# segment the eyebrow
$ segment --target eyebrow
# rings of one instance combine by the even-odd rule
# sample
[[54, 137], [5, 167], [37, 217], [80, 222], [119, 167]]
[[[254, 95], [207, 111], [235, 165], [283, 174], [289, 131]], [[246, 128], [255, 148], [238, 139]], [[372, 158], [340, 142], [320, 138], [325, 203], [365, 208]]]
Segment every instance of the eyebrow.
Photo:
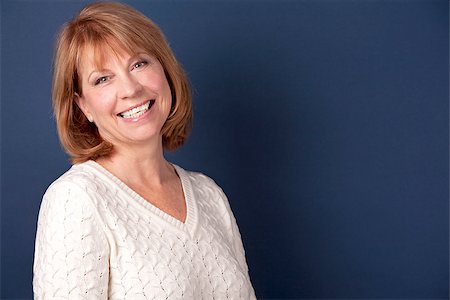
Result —
[[[128, 65], [134, 60], [140, 56], [145, 55], [150, 57], [151, 58], [154, 56], [144, 52], [137, 52], [129, 57], [126, 64]], [[98, 69], [100, 70], [94, 69], [96, 70], [91, 71], [87, 77], [88, 83], [91, 79], [91, 76], [95, 73], [99, 73], [107, 71], [111, 71], [108, 69], [102, 68], [104, 69]]]
[[91, 76], [95, 73], [100, 73], [105, 71], [108, 69], [104, 69], [100, 70], [95, 70], [90, 73], [87, 78], [88, 83], [91, 79]]

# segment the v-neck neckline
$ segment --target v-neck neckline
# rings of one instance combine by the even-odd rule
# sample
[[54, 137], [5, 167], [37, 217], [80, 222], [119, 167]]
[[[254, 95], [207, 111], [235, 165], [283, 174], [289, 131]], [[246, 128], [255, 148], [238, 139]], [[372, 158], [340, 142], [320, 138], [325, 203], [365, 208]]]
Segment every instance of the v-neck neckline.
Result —
[[[183, 168], [171, 163], [180, 179], [184, 196], [186, 208], [186, 212], [185, 221], [183, 222], [148, 201], [117, 177], [97, 162], [91, 160], [84, 163], [114, 183], [123, 191], [131, 197], [135, 201], [130, 201], [134, 205], [141, 205], [154, 215], [156, 215], [161, 222], [168, 224], [172, 227], [185, 233], [189, 233], [192, 238], [195, 232], [198, 220], [198, 211], [192, 188], [192, 185], [187, 173]], [[143, 207], [136, 207], [139, 211]]]

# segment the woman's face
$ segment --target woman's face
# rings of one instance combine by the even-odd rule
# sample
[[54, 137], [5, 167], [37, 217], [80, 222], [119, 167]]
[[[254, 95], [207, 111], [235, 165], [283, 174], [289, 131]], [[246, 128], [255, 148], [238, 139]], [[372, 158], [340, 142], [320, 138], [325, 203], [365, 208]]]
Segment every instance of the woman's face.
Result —
[[77, 103], [87, 118], [95, 123], [102, 138], [116, 146], [129, 146], [151, 142], [161, 142], [161, 129], [169, 114], [172, 100], [171, 91], [162, 66], [157, 59], [147, 53], [139, 52], [135, 55], [125, 53], [118, 55], [111, 53], [105, 55], [105, 64], [98, 68], [94, 62], [93, 51], [85, 51], [84, 59], [81, 63], [80, 70], [82, 89], [83, 93], [77, 97]]

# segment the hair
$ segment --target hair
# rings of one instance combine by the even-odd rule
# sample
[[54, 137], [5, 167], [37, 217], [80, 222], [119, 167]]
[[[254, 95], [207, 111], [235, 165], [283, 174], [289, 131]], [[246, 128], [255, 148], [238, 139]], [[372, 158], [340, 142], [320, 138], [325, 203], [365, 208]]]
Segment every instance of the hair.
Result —
[[95, 124], [89, 121], [78, 106], [75, 100], [77, 95], [82, 95], [80, 64], [85, 50], [93, 50], [95, 63], [101, 65], [105, 59], [105, 49], [110, 50], [117, 55], [121, 50], [133, 55], [137, 48], [143, 50], [155, 57], [162, 65], [171, 90], [172, 100], [170, 113], [161, 130], [163, 147], [168, 150], [174, 151], [185, 142], [190, 132], [192, 121], [192, 97], [187, 77], [181, 66], [176, 59], [159, 27], [143, 14], [126, 5], [113, 2], [101, 2], [88, 5], [71, 21], [63, 25], [57, 39], [54, 58], [53, 85], [52, 98], [58, 133], [62, 145], [71, 158], [72, 163], [79, 163], [111, 154], [114, 146], [101, 137]]

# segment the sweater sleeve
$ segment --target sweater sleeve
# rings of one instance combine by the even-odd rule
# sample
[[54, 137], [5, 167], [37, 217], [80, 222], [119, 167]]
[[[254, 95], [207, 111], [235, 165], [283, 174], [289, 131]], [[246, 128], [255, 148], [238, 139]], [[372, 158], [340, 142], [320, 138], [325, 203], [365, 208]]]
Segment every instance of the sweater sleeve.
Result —
[[107, 299], [108, 293], [109, 267], [109, 247], [104, 234], [98, 223], [93, 204], [84, 190], [74, 184], [60, 181], [52, 184], [45, 194], [42, 201], [38, 219], [35, 247], [33, 285], [34, 299]]
[[248, 266], [246, 260], [245, 252], [242, 240], [238, 226], [227, 197], [221, 188], [219, 186], [219, 189], [221, 196], [224, 201], [227, 212], [230, 218], [231, 226], [231, 230], [232, 240], [237, 261], [246, 275], [246, 279], [248, 282], [251, 289], [250, 295], [250, 299], [256, 299], [255, 292], [251, 283]]
[[231, 221], [231, 227], [234, 246], [236, 255], [239, 263], [244, 271], [248, 272], [248, 267], [246, 262], [245, 253], [241, 236], [240, 232], [238, 228], [237, 222], [232, 211], [230, 206], [227, 200], [226, 200], [228, 211], [230, 215]]

